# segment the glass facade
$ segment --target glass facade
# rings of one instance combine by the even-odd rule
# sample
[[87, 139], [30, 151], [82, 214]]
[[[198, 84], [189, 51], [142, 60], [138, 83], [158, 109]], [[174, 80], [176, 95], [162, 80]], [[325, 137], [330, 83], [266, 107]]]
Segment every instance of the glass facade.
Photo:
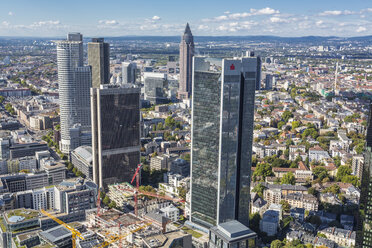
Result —
[[361, 187], [360, 210], [359, 223], [363, 223], [363, 225], [358, 225], [358, 229], [357, 233], [356, 242], [357, 247], [364, 247], [362, 248], [372, 247], [372, 167], [372, 109], [371, 104], [370, 108], [368, 124], [366, 142], [367, 143], [364, 158], [363, 174], [362, 178]]
[[257, 58], [246, 58], [223, 61], [221, 71], [210, 72], [204, 58], [194, 57], [194, 66], [193, 97], [192, 145], [191, 212], [191, 220], [201, 225], [208, 227], [232, 220], [238, 220], [248, 227], [249, 215], [250, 187], [250, 173], [252, 150], [254, 103], [256, 79]]
[[139, 108], [140, 96], [138, 88], [116, 88], [92, 89], [92, 115], [93, 119], [92, 128], [93, 140], [92, 138], [93, 150], [93, 177], [95, 182], [101, 187], [107, 188], [108, 184], [127, 182], [131, 180], [140, 161], [140, 112]]
[[150, 101], [153, 104], [159, 104], [166, 103], [168, 102], [167, 97], [168, 97], [167, 93], [168, 87], [168, 82], [164, 76], [164, 78], [158, 77], [153, 77], [151, 76], [147, 77], [145, 76], [144, 84], [145, 88], [145, 99]]
[[206, 226], [212, 226], [216, 225], [217, 215], [217, 201], [218, 179], [218, 161], [219, 141], [220, 117], [219, 119], [221, 92], [220, 73], [198, 71], [194, 70], [193, 96], [192, 149], [192, 180], [191, 221]]

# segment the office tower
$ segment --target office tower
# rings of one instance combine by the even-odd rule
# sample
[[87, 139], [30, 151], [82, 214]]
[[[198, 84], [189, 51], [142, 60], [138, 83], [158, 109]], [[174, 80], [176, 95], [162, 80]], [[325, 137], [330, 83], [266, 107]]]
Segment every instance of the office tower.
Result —
[[364, 215], [359, 216], [357, 228], [356, 247], [364, 247], [362, 248], [372, 247], [372, 105], [370, 105], [370, 109], [369, 114], [366, 140], [366, 148], [364, 158], [364, 164], [361, 185], [360, 212], [364, 212]]
[[265, 90], [272, 90], [273, 88], [273, 83], [275, 79], [273, 76], [274, 75], [268, 74], [266, 74], [265, 79]]
[[260, 56], [255, 57], [255, 53], [252, 51], [246, 51], [245, 57], [257, 58], [257, 65], [256, 82], [256, 90], [260, 90], [261, 88], [261, 76], [262, 62]]
[[209, 227], [236, 220], [247, 226], [249, 219], [250, 183], [250, 174], [252, 150], [254, 103], [257, 73], [257, 57], [246, 57], [234, 59], [225, 59], [218, 61], [201, 57], [194, 57], [192, 101], [192, 132], [191, 167], [191, 221], [205, 227]]
[[140, 88], [122, 88], [110, 86], [101, 86], [101, 88], [91, 88], [92, 134], [93, 172], [93, 179], [95, 183], [101, 187], [107, 188], [109, 184], [128, 182], [131, 180], [140, 161]]
[[98, 88], [102, 84], [108, 84], [110, 81], [110, 66], [109, 51], [110, 49], [109, 44], [104, 42], [104, 38], [92, 38], [92, 41], [88, 43], [88, 63], [91, 67], [92, 73], [92, 87]]
[[179, 99], [187, 99], [190, 97], [192, 89], [192, 58], [194, 55], [194, 45], [193, 36], [190, 29], [188, 22], [187, 24], [180, 44], [180, 72], [179, 91], [178, 95]]
[[71, 137], [71, 129], [78, 123], [83, 129], [90, 126], [90, 112], [89, 89], [91, 86], [91, 70], [90, 66], [83, 66], [83, 50], [82, 35], [78, 33], [70, 33], [67, 40], [56, 41], [57, 47], [57, 58], [58, 76], [59, 90], [60, 112], [61, 134], [60, 148], [63, 153], [68, 153], [75, 148], [81, 143], [79, 137]]
[[168, 101], [168, 96], [167, 92], [168, 88], [167, 74], [161, 73], [144, 72], [144, 92], [145, 100], [147, 100], [151, 102], [151, 104], [158, 104], [167, 103]]
[[136, 68], [137, 68], [135, 63], [129, 62], [123, 62], [122, 65], [122, 84], [135, 84], [136, 80]]

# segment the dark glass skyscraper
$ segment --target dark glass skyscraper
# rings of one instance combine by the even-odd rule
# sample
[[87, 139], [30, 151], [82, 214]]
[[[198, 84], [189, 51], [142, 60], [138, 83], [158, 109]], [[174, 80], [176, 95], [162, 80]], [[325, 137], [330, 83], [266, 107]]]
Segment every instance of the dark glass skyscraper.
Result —
[[88, 43], [88, 63], [92, 69], [92, 87], [99, 88], [101, 84], [108, 84], [110, 81], [110, 72], [109, 49], [109, 44], [104, 42], [104, 38], [93, 38], [92, 41]]
[[108, 185], [116, 183], [127, 182], [131, 180], [140, 161], [140, 88], [124, 88], [101, 86], [101, 89], [91, 88], [92, 129], [93, 174], [93, 180], [101, 187], [107, 188]]
[[179, 90], [178, 95], [179, 99], [187, 99], [190, 97], [192, 89], [192, 59], [194, 55], [194, 42], [192, 33], [188, 23], [187, 23], [180, 45], [180, 71]]
[[191, 185], [191, 221], [206, 227], [210, 227], [233, 220], [237, 220], [247, 226], [249, 219], [250, 183], [250, 174], [252, 151], [254, 104], [257, 70], [257, 57], [247, 57], [235, 59], [224, 59], [213, 63], [211, 59], [200, 57], [194, 57], [193, 85], [192, 96], [193, 103], [192, 114]]
[[364, 162], [362, 179], [361, 186], [361, 191], [360, 206], [362, 214], [361, 214], [359, 222], [364, 224], [358, 228], [359, 230], [357, 233], [357, 247], [361, 247], [366, 248], [372, 247], [372, 106], [371, 104], [369, 114], [367, 131], [366, 142], [366, 146]]

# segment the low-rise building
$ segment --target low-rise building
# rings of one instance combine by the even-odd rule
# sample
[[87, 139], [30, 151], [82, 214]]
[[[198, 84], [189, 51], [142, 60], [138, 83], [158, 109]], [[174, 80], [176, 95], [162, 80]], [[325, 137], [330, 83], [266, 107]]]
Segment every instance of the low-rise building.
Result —
[[261, 218], [259, 226], [261, 232], [265, 232], [268, 236], [275, 236], [277, 233], [279, 225], [279, 215], [278, 211], [271, 210], [267, 210], [263, 215], [262, 220]]
[[354, 247], [355, 247], [356, 232], [352, 231], [334, 227], [328, 227], [318, 232], [325, 235], [326, 235], [328, 239], [333, 241], [337, 243], [339, 246]]

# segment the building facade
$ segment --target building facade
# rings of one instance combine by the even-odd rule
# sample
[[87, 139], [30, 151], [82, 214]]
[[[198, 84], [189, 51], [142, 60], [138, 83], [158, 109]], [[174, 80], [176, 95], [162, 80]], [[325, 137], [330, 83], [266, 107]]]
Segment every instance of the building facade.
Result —
[[129, 62], [123, 62], [122, 65], [122, 84], [135, 84], [136, 80], [136, 68], [137, 68], [135, 63]]
[[187, 23], [180, 45], [180, 73], [179, 90], [178, 95], [179, 99], [187, 99], [190, 97], [192, 90], [192, 59], [194, 55], [194, 42], [192, 33], [188, 23]]
[[107, 188], [108, 185], [116, 183], [127, 182], [131, 180], [140, 161], [140, 88], [129, 88], [108, 87], [99, 89], [91, 88], [92, 114], [92, 143], [93, 165], [93, 180], [98, 186]]
[[92, 75], [92, 87], [98, 88], [102, 84], [108, 84], [110, 81], [110, 61], [109, 56], [110, 48], [108, 43], [104, 42], [104, 38], [92, 38], [92, 41], [88, 43], [88, 63], [91, 67]]
[[[257, 65], [257, 58], [224, 59], [216, 62], [215, 67], [207, 58], [199, 57], [194, 57], [193, 87], [192, 94], [193, 103], [192, 116], [191, 182], [191, 221], [203, 226], [209, 227], [233, 220], [237, 220], [248, 227], [249, 215], [250, 189], [250, 172], [252, 152], [253, 124], [254, 105]], [[212, 69], [219, 68], [218, 63], [220, 63], [222, 71]]]
[[78, 33], [71, 33], [66, 40], [57, 41], [57, 60], [58, 74], [59, 92], [60, 110], [61, 138], [60, 147], [62, 152], [68, 153], [79, 145], [79, 140], [71, 137], [70, 129], [76, 124], [80, 123], [82, 127], [90, 126], [89, 88], [91, 87], [91, 68], [88, 66], [83, 66], [83, 48], [82, 35]]

